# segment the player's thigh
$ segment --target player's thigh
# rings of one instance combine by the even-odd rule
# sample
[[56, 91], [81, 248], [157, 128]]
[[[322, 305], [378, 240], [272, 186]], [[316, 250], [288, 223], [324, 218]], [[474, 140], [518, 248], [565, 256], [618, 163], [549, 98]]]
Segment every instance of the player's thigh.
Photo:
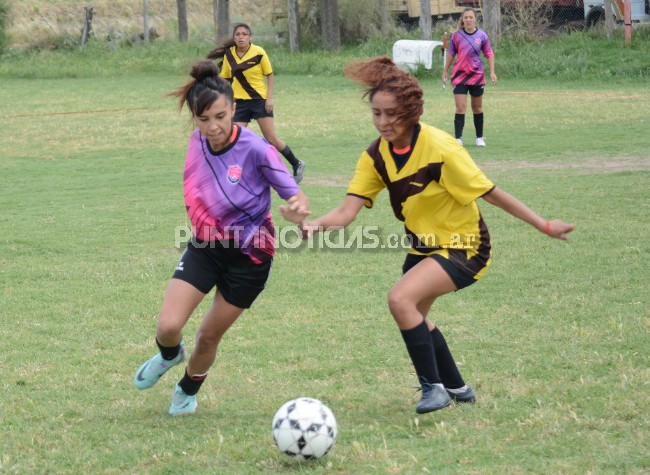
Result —
[[465, 94], [454, 94], [455, 108], [456, 106], [456, 113], [463, 114], [466, 112], [467, 104], [467, 95]]
[[420, 310], [427, 310], [436, 298], [440, 296], [457, 290], [456, 285], [448, 274], [441, 266], [438, 262], [430, 258], [425, 258], [405, 273], [399, 281], [395, 284], [391, 290], [392, 298], [405, 302], [412, 303]]
[[264, 137], [273, 145], [280, 151], [283, 150], [286, 145], [277, 135], [274, 124], [274, 119], [271, 117], [261, 117], [256, 119], [259, 127]]

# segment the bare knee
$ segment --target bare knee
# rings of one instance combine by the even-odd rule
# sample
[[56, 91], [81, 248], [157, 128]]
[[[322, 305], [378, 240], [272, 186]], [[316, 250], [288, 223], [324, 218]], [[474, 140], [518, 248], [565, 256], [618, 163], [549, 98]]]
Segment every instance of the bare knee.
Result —
[[214, 351], [217, 347], [221, 339], [222, 335], [218, 334], [214, 332], [207, 332], [203, 330], [199, 330], [196, 340], [195, 347], [195, 351], [199, 353], [203, 352], [207, 352]]
[[411, 311], [416, 309], [415, 304], [406, 297], [399, 289], [393, 288], [388, 293], [387, 301], [389, 309], [394, 319], [399, 323], [403, 318], [406, 315]]
[[391, 313], [398, 327], [403, 330], [413, 328], [421, 323], [425, 319], [426, 315], [421, 312], [419, 308], [421, 304], [408, 292], [404, 292], [398, 285], [389, 291], [388, 298], [388, 305]]
[[160, 319], [157, 326], [156, 335], [158, 341], [164, 346], [173, 346], [179, 343], [182, 337], [182, 326], [179, 322], [174, 320]]

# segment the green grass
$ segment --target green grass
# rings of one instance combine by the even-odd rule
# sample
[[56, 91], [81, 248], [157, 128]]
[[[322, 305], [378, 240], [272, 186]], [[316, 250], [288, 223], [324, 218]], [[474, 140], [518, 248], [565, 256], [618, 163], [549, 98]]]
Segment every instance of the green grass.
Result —
[[[650, 470], [649, 441], [650, 319], [647, 287], [650, 165], [646, 141], [650, 86], [637, 80], [606, 85], [507, 79], [488, 89], [485, 99], [487, 148], [468, 150], [494, 181], [545, 216], [564, 218], [577, 226], [568, 243], [553, 241], [485, 203], [481, 207], [493, 237], [494, 262], [484, 281], [437, 302], [431, 315], [444, 331], [467, 381], [476, 388], [479, 403], [415, 417], [415, 378], [398, 331], [387, 310], [385, 294], [399, 276], [403, 253], [396, 251], [279, 250], [267, 290], [225, 336], [216, 363], [199, 395], [198, 415], [176, 420], [166, 415], [171, 389], [183, 370], [176, 368], [154, 388], [139, 393], [131, 383], [134, 371], [154, 350], [154, 330], [161, 297], [181, 251], [174, 246], [175, 229], [187, 224], [182, 198], [182, 170], [189, 125], [165, 94], [186, 78], [172, 71], [149, 74], [127, 71], [121, 75], [32, 80], [3, 77], [0, 100], [3, 129], [0, 145], [0, 333], [2, 344], [0, 473], [577, 473], [646, 473]], [[278, 74], [275, 100], [277, 131], [308, 164], [304, 186], [318, 215], [341, 201], [360, 152], [377, 135], [357, 86], [339, 78]], [[320, 398], [334, 410], [341, 431], [335, 449], [319, 463], [298, 465], [288, 462], [274, 449], [269, 429], [273, 414], [286, 400], [302, 395]], [[435, 78], [422, 78], [426, 99], [424, 120], [448, 131], [452, 128], [453, 98]], [[383, 195], [373, 210], [362, 212], [355, 224], [380, 226], [385, 233], [401, 231]], [[200, 312], [188, 324], [185, 334], [191, 347]]]
[[[635, 26], [631, 48], [624, 47], [623, 32], [617, 30], [610, 40], [599, 32], [574, 32], [540, 41], [524, 42], [505, 37], [495, 48], [496, 70], [500, 79], [545, 79], [554, 84], [558, 82], [582, 83], [586, 82], [613, 83], [628, 80], [645, 81], [650, 75], [650, 26]], [[190, 63], [205, 56], [214, 46], [207, 34], [200, 38], [192, 37], [190, 43], [180, 44], [176, 40], [160, 39], [147, 45], [133, 46], [115, 46], [101, 39], [93, 39], [84, 50], [63, 45], [53, 51], [34, 47], [28, 51], [15, 48], [3, 55], [0, 64], [0, 78], [28, 78], [32, 79], [114, 77], [127, 73], [166, 74], [185, 74]], [[392, 56], [392, 46], [396, 40], [407, 38], [418, 39], [416, 32], [393, 32], [389, 38], [377, 38], [360, 44], [344, 45], [341, 52], [335, 53], [307, 47], [298, 53], [292, 53], [285, 47], [268, 40], [261, 42], [271, 57], [276, 75], [312, 75], [340, 77], [344, 65], [351, 60], [381, 55]], [[419, 76], [431, 80], [439, 80], [442, 70], [442, 59], [436, 49], [433, 69], [417, 71]], [[435, 31], [433, 38], [442, 39], [442, 31]]]

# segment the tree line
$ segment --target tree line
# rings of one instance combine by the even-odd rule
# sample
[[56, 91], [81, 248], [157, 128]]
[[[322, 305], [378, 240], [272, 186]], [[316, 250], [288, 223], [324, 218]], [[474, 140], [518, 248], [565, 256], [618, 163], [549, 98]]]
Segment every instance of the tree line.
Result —
[[[338, 51], [341, 46], [341, 31], [338, 0], [309, 0], [313, 5], [317, 15], [321, 30], [321, 41], [323, 49], [329, 51]], [[215, 30], [215, 38], [218, 43], [225, 41], [230, 37], [230, 0], [212, 0], [213, 13]], [[286, 7], [289, 37], [289, 43], [291, 51], [300, 51], [300, 32], [299, 0], [286, 0]], [[483, 14], [485, 27], [491, 38], [498, 39], [500, 31], [500, 6], [501, 0], [483, 0]], [[421, 39], [430, 41], [432, 28], [431, 6], [429, 0], [420, 0], [420, 14], [419, 23]], [[178, 13], [178, 27], [179, 41], [183, 42], [188, 41], [187, 0], [176, 0]], [[380, 31], [385, 35], [390, 29], [390, 20], [388, 0], [378, 0], [378, 17], [380, 21]], [[149, 40], [148, 9], [149, 0], [144, 0], [144, 23], [145, 41]]]
[[[322, 28], [323, 49], [335, 51], [339, 50], [341, 44], [339, 20], [338, 0], [319, 0], [320, 23]], [[213, 14], [215, 30], [215, 38], [218, 43], [226, 41], [230, 36], [230, 0], [212, 0]], [[287, 7], [289, 27], [290, 46], [292, 51], [298, 51], [300, 47], [299, 38], [300, 32], [298, 16], [298, 0], [287, 0]], [[188, 42], [189, 33], [187, 14], [187, 0], [176, 0], [177, 10], [179, 42]], [[144, 13], [143, 11], [144, 23], [145, 41], [149, 41], [149, 0], [143, 0]]]

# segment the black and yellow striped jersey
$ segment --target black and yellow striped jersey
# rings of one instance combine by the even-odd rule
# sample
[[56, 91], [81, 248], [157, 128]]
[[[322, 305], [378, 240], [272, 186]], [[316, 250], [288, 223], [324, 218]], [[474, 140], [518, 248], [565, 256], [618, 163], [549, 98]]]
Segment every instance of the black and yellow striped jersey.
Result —
[[267, 89], [264, 77], [272, 74], [272, 66], [264, 49], [252, 43], [244, 56], [240, 58], [236, 53], [236, 45], [226, 50], [222, 67], [220, 74], [223, 78], [231, 80], [234, 93], [235, 100], [266, 99], [267, 95]]
[[365, 206], [371, 208], [378, 194], [383, 189], [387, 187], [394, 215], [403, 222], [412, 247], [409, 252], [415, 254], [440, 254], [448, 258], [448, 249], [466, 250], [467, 259], [479, 253], [489, 260], [491, 247], [489, 233], [480, 213], [476, 200], [493, 189], [494, 185], [477, 166], [468, 153], [451, 135], [434, 127], [421, 123], [415, 129], [407, 157], [395, 154], [390, 143], [380, 137], [371, 144], [360, 156], [354, 176], [349, 185], [348, 193], [366, 200]]

